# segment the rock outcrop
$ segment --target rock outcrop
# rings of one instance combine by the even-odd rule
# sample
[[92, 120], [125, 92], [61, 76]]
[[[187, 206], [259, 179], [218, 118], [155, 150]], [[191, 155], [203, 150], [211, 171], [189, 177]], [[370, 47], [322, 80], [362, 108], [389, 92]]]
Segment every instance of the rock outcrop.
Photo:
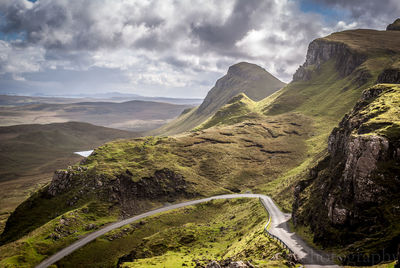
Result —
[[353, 50], [348, 46], [344, 43], [330, 41], [322, 39], [317, 39], [310, 43], [308, 49], [305, 63], [302, 66], [301, 65], [293, 76], [293, 81], [306, 80], [312, 79], [311, 78], [312, 73], [319, 69], [322, 64], [335, 57], [335, 66], [340, 75], [344, 77], [350, 74], [360, 65], [366, 60], [366, 56], [359, 53]]
[[[397, 247], [400, 242], [400, 232], [398, 223], [400, 219], [400, 151], [400, 129], [398, 124], [400, 117], [400, 109], [393, 98], [400, 99], [400, 87], [378, 86], [365, 90], [361, 99], [350, 114], [346, 115], [340, 123], [338, 127], [334, 129], [329, 137], [327, 156], [311, 170], [308, 178], [299, 182], [295, 190], [295, 200], [293, 206], [293, 217], [295, 225], [308, 225], [314, 233], [314, 241], [324, 246], [339, 245], [346, 246], [345, 253], [341, 260], [346, 264], [354, 264], [361, 265], [372, 264], [382, 261], [384, 257], [395, 260]], [[391, 113], [388, 117], [380, 116], [385, 113]], [[393, 94], [386, 99], [386, 94]]]
[[49, 186], [47, 191], [51, 196], [55, 196], [61, 193], [70, 187], [71, 183], [71, 180], [74, 174], [66, 170], [59, 170], [54, 172], [54, 174], [51, 182]]
[[188, 184], [183, 176], [167, 168], [156, 170], [153, 176], [144, 177], [137, 181], [134, 181], [129, 171], [122, 173], [112, 180], [108, 178], [98, 175], [94, 176], [89, 179], [83, 179], [86, 175], [84, 171], [78, 166], [78, 170], [72, 169], [56, 171], [50, 184], [47, 190], [48, 194], [53, 197], [67, 193], [73, 189], [79, 188], [79, 191], [74, 193], [74, 195], [67, 201], [67, 205], [73, 206], [78, 200], [86, 195], [94, 192], [101, 198], [109, 202], [120, 204], [123, 216], [128, 216], [134, 214], [138, 207], [138, 201], [143, 200], [150, 200], [155, 199], [160, 201], [173, 202], [176, 198], [189, 195], [187, 188]]
[[377, 83], [392, 83], [399, 84], [400, 82], [400, 69], [391, 68], [387, 68], [389, 69], [386, 69], [378, 75]]
[[[273, 76], [260, 66], [246, 62], [243, 62], [230, 66], [226, 75], [219, 79], [217, 81], [215, 85], [208, 93], [202, 104], [201, 104], [196, 112], [199, 113], [208, 112], [210, 115], [215, 112], [221, 107], [238, 94], [243, 93], [245, 94], [254, 101], [258, 101], [270, 95], [284, 86], [285, 84]], [[263, 86], [259, 86], [260, 82]]]
[[399, 31], [400, 31], [400, 19], [396, 19], [393, 23], [388, 25], [386, 29], [386, 30]]

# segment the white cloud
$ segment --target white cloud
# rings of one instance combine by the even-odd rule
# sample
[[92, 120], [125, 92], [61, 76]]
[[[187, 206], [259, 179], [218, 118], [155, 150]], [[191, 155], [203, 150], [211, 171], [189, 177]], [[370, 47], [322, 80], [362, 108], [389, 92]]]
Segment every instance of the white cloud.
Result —
[[[106, 89], [105, 85], [139, 92], [144, 94], [169, 95], [185, 94], [192, 96], [204, 96], [209, 88], [213, 85], [217, 76], [224, 74], [229, 66], [239, 61], [247, 61], [257, 63], [287, 83], [296, 69], [304, 60], [308, 44], [312, 39], [328, 34], [333, 31], [349, 29], [365, 25], [353, 20], [343, 20], [331, 25], [326, 23], [320, 15], [302, 12], [299, 7], [299, 2], [292, 0], [206, 0], [181, 1], [167, 0], [39, 0], [33, 4], [25, 0], [5, 0], [0, 3], [0, 14], [5, 14], [3, 31], [5, 35], [14, 32], [24, 32], [25, 39], [21, 41], [0, 41], [0, 74], [8, 75], [28, 84], [34, 78], [26, 73], [38, 73], [42, 82], [46, 80], [46, 74], [56, 71], [69, 73], [67, 75], [80, 74], [79, 79], [87, 82], [74, 85], [78, 90], [115, 90], [115, 88]], [[99, 72], [98, 80], [95, 84], [93, 78], [84, 79], [84, 74], [94, 75]], [[110, 82], [105, 79], [114, 79], [118, 71], [120, 82]], [[59, 75], [58, 85], [63, 85], [65, 79]], [[104, 75], [103, 70], [110, 70], [110, 76]], [[69, 86], [66, 91], [75, 90]]]
[[28, 72], [37, 72], [41, 70], [42, 63], [44, 62], [44, 54], [45, 50], [43, 48], [35, 46], [23, 47], [16, 47], [5, 41], [0, 40], [0, 74], [4, 74], [9, 73], [17, 80], [21, 81], [21, 74]]

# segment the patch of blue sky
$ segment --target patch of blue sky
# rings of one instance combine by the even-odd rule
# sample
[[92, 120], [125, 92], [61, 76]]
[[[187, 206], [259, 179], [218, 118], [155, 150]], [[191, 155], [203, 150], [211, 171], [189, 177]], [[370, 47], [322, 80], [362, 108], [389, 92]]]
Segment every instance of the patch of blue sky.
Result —
[[347, 10], [339, 9], [331, 5], [323, 4], [325, 3], [320, 3], [316, 0], [300, 0], [299, 2], [300, 10], [306, 13], [315, 13], [321, 15], [324, 19], [325, 21], [330, 22], [343, 20], [345, 21], [347, 16], [349, 15]]
[[15, 32], [6, 32], [2, 30], [5, 25], [6, 21], [5, 23], [4, 13], [3, 15], [0, 11], [0, 40], [9, 41], [21, 40], [25, 40], [26, 38], [26, 33], [25, 31]]
[[25, 32], [21, 32], [15, 33], [17, 32], [9, 33], [5, 33], [0, 31], [0, 40], [3, 40], [8, 42], [12, 41], [21, 40], [21, 41], [25, 40], [26, 36], [26, 34]]

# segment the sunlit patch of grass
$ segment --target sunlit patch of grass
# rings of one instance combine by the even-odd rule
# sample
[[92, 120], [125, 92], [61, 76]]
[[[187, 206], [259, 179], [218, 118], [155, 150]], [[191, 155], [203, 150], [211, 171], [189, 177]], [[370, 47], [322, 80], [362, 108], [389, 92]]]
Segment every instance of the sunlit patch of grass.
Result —
[[[118, 216], [118, 211], [109, 210], [109, 206], [102, 203], [94, 202], [90, 202], [77, 209], [67, 212], [62, 215], [57, 217], [36, 229], [25, 236], [18, 240], [4, 245], [0, 247], [0, 267], [30, 267], [37, 264], [45, 258], [53, 254], [80, 238], [98, 228], [108, 223], [116, 221]], [[91, 224], [92, 226], [88, 228]]]
[[[254, 264], [269, 263], [285, 266], [283, 258], [270, 263], [270, 259], [276, 254], [283, 250], [274, 242], [269, 240], [263, 233], [263, 227], [266, 221], [267, 215], [264, 209], [256, 199], [236, 199], [234, 200], [217, 200], [164, 213], [153, 216], [111, 232], [75, 252], [58, 263], [63, 266], [70, 266], [83, 265], [87, 267], [115, 266], [118, 258], [125, 254], [132, 253], [136, 256], [135, 261], [125, 263], [122, 267], [157, 267], [161, 265], [167, 267], [177, 267], [185, 264], [190, 267], [194, 267], [197, 262], [205, 264], [210, 260], [217, 260], [229, 258], [236, 260], [252, 260]], [[98, 252], [104, 252], [100, 257]]]

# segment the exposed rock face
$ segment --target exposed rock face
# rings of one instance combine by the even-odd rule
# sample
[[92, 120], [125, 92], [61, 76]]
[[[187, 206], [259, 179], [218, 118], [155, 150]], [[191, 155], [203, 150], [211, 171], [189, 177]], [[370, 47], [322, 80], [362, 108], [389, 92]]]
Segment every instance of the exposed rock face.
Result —
[[396, 19], [393, 23], [388, 25], [386, 29], [386, 30], [399, 31], [400, 31], [400, 19]]
[[[372, 264], [382, 261], [382, 252], [389, 254], [393, 260], [400, 238], [400, 232], [396, 231], [392, 233], [388, 230], [397, 229], [396, 225], [400, 218], [400, 201], [398, 193], [400, 192], [400, 147], [399, 136], [389, 137], [376, 134], [374, 126], [370, 129], [364, 125], [370, 118], [377, 115], [373, 112], [367, 112], [369, 104], [387, 91], [386, 87], [374, 87], [364, 92], [362, 97], [350, 114], [345, 116], [337, 128], [332, 131], [328, 141], [328, 153], [324, 160], [320, 161], [311, 171], [307, 180], [300, 181], [295, 190], [295, 201], [293, 205], [293, 218], [296, 225], [309, 225], [314, 233], [314, 240], [324, 246], [337, 245], [348, 245], [348, 251], [356, 253], [345, 256], [342, 260], [346, 264]], [[363, 251], [376, 253], [375, 257], [366, 257]], [[370, 243], [374, 237], [380, 237], [379, 242]], [[360, 243], [356, 248], [350, 245], [356, 241]], [[305, 193], [307, 188], [311, 192], [311, 196]]]
[[188, 185], [183, 176], [172, 171], [166, 168], [155, 171], [154, 175], [150, 177], [145, 177], [136, 182], [132, 181], [130, 174], [122, 175], [107, 188], [108, 194], [106, 195], [112, 198], [121, 204], [124, 213], [131, 215], [137, 209], [137, 200], [149, 199], [162, 200], [172, 202], [178, 197], [187, 196], [189, 195], [186, 190]]
[[400, 83], [400, 70], [398, 69], [388, 68], [390, 69], [386, 69], [378, 76], [377, 83], [396, 83], [396, 84]]
[[71, 180], [73, 176], [73, 174], [68, 171], [64, 170], [59, 170], [54, 172], [53, 178], [50, 185], [49, 184], [48, 192], [51, 196], [55, 196], [60, 193], [61, 193], [68, 188], [71, 184]]
[[310, 80], [312, 72], [319, 69], [322, 64], [335, 57], [335, 66], [338, 71], [343, 77], [348, 75], [354, 71], [358, 66], [366, 60], [367, 57], [352, 50], [344, 43], [327, 41], [322, 39], [316, 39], [309, 45], [305, 63], [302, 66], [301, 65], [293, 76], [293, 81], [304, 80]]
[[206, 267], [207, 268], [221, 268], [221, 267], [217, 261], [213, 261], [209, 263], [208, 263]]
[[178, 197], [190, 195], [186, 192], [188, 184], [182, 175], [176, 173], [166, 168], [160, 170], [156, 170], [153, 176], [149, 177], [144, 177], [137, 181], [132, 181], [132, 174], [128, 171], [118, 176], [113, 180], [99, 176], [95, 176], [91, 179], [82, 180], [81, 177], [86, 175], [81, 171], [74, 170], [56, 171], [52, 181], [48, 188], [47, 193], [53, 197], [58, 195], [67, 193], [70, 189], [79, 188], [79, 192], [68, 201], [68, 205], [73, 205], [82, 197], [90, 193], [96, 192], [99, 197], [111, 202], [117, 203], [121, 206], [124, 216], [128, 216], [134, 214], [138, 207], [138, 200], [154, 199], [172, 202]]
[[[285, 84], [273, 76], [264, 69], [254, 64], [243, 62], [230, 66], [226, 75], [219, 79], [217, 81], [214, 87], [209, 92], [201, 105], [196, 112], [201, 113], [208, 112], [210, 115], [215, 112], [232, 98], [240, 93], [244, 93], [252, 100], [258, 101], [268, 96], [283, 87]], [[263, 84], [263, 87], [259, 87], [258, 83]]]

